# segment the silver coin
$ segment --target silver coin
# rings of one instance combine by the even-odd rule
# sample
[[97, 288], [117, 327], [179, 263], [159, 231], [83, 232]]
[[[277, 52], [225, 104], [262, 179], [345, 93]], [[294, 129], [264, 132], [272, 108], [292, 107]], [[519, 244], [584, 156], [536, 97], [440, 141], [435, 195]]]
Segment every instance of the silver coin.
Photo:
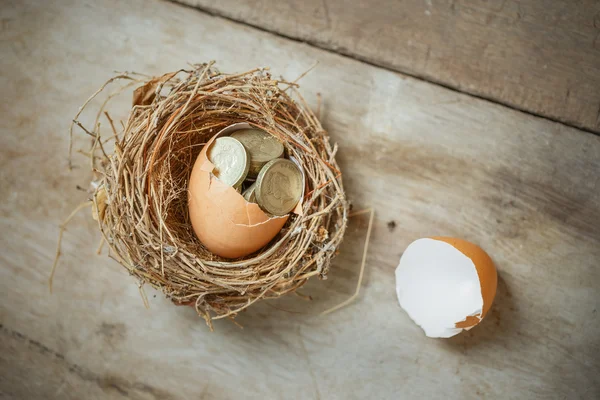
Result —
[[259, 172], [266, 163], [274, 159], [282, 157], [284, 152], [284, 146], [276, 137], [264, 131], [257, 129], [242, 129], [232, 133], [231, 137], [240, 141], [246, 149], [250, 158], [250, 165], [249, 176], [254, 177], [258, 176]]
[[256, 203], [255, 191], [256, 187], [256, 183], [253, 183], [252, 185], [245, 190], [242, 194], [242, 195], [246, 201], [252, 203]]
[[303, 189], [303, 176], [301, 171], [295, 163], [286, 159], [275, 159], [266, 164], [262, 169], [257, 179], [255, 193], [257, 202], [261, 208], [271, 214], [279, 216], [287, 214], [295, 208], [301, 198]]
[[215, 167], [213, 171], [214, 176], [224, 183], [235, 188], [240, 186], [247, 176], [249, 168], [249, 157], [243, 145], [236, 139], [229, 137], [220, 137], [215, 140], [207, 152], [207, 157]]

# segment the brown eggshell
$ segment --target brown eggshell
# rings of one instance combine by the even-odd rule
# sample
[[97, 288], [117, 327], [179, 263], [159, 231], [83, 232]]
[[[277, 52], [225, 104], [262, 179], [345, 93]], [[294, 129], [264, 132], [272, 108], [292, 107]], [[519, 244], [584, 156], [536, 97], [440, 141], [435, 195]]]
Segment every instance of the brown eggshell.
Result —
[[494, 300], [497, 288], [497, 271], [493, 262], [489, 255], [480, 247], [468, 241], [456, 238], [446, 237], [432, 237], [432, 239], [439, 240], [447, 243], [454, 247], [473, 261], [479, 278], [480, 285], [483, 302], [481, 317], [468, 316], [464, 321], [457, 322], [455, 326], [458, 328], [470, 328], [478, 324], [485, 316], [489, 310]]
[[207, 159], [207, 150], [213, 141], [219, 136], [224, 136], [236, 130], [248, 128], [249, 124], [235, 124], [218, 133], [204, 146], [193, 167], [188, 187], [189, 211], [191, 223], [197, 236], [205, 247], [213, 253], [225, 258], [238, 258], [251, 254], [268, 244], [280, 231], [288, 219], [288, 216], [270, 217], [262, 211], [257, 204], [247, 202], [235, 189], [223, 183], [211, 174], [215, 166]]

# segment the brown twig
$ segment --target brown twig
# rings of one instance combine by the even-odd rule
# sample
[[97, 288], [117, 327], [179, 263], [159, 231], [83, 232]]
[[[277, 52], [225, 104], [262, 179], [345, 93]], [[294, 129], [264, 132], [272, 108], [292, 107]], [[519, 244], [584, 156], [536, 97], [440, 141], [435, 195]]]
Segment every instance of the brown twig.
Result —
[[87, 201], [78, 205], [69, 215], [62, 223], [59, 228], [59, 232], [56, 251], [55, 256], [52, 267], [48, 282], [49, 288], [50, 293], [52, 293], [53, 280], [58, 262], [61, 255], [61, 248], [63, 235], [67, 225], [76, 214], [83, 208], [88, 207], [92, 205], [92, 201]]
[[351, 303], [354, 299], [358, 297], [362, 283], [366, 262], [371, 233], [374, 217], [374, 209], [367, 209], [365, 210], [359, 211], [350, 215], [353, 216], [364, 214], [370, 212], [370, 216], [367, 230], [360, 269], [359, 276], [354, 294], [351, 297], [339, 304], [322, 312], [321, 315], [325, 315], [331, 313], [344, 307]]

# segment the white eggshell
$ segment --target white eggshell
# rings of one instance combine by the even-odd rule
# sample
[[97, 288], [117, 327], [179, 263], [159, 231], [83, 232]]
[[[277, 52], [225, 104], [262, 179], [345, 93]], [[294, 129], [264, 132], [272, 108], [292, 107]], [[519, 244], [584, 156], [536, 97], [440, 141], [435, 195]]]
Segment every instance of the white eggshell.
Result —
[[396, 270], [396, 290], [400, 305], [407, 313], [412, 320], [424, 330], [426, 336], [436, 338], [445, 338], [453, 336], [468, 328], [455, 327], [458, 322], [465, 321], [468, 316], [476, 316], [481, 319], [484, 301], [482, 296], [480, 283], [476, 267], [471, 259], [448, 243], [434, 239], [424, 238], [411, 243], [404, 253]]

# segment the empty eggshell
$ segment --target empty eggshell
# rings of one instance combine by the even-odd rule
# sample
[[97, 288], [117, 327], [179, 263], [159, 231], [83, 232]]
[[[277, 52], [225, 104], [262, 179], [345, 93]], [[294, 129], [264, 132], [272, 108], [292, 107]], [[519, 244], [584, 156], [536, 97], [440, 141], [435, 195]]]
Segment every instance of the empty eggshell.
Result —
[[190, 219], [195, 233], [206, 248], [213, 253], [226, 258], [236, 258], [248, 255], [262, 248], [274, 238], [288, 219], [288, 215], [279, 217], [271, 217], [264, 213], [257, 204], [248, 202], [232, 187], [225, 184], [210, 173], [215, 167], [208, 159], [206, 152], [213, 141], [220, 136], [225, 136], [239, 129], [247, 129], [252, 127], [245, 123], [239, 123], [228, 127], [218, 133], [204, 146], [193, 167], [189, 182], [188, 193]]
[[447, 237], [433, 237], [416, 240], [407, 247], [396, 270], [396, 289], [399, 302], [401, 306], [415, 323], [421, 327], [429, 337], [451, 337], [478, 324], [489, 310], [495, 296], [497, 285], [497, 271], [489, 255], [478, 246], [464, 240]]

